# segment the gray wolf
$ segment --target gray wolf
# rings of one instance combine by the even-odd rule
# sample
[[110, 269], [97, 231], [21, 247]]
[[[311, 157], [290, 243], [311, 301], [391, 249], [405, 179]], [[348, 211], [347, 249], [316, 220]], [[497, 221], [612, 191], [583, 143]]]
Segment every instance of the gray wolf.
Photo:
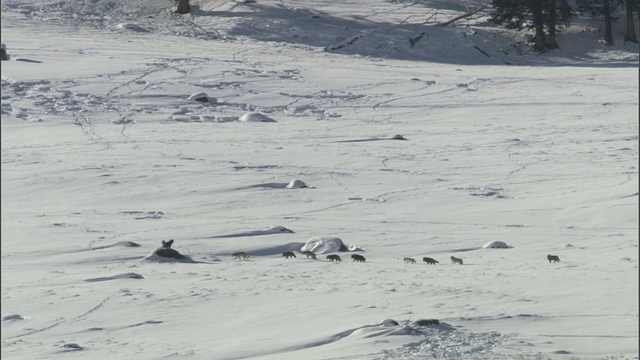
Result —
[[352, 261], [361, 262], [365, 262], [366, 260], [364, 256], [356, 254], [354, 254], [350, 257], [354, 260]]
[[286, 258], [292, 258], [290, 257], [296, 258], [296, 255], [292, 252], [283, 252], [282, 256]]
[[317, 259], [316, 255], [312, 252], [310, 251], [304, 251], [303, 254], [306, 255], [307, 258], [311, 258], [312, 259], [317, 260]]
[[342, 261], [340, 256], [338, 255], [328, 255], [326, 258], [329, 260], [333, 262], [334, 261], [340, 262]]
[[245, 252], [237, 252], [232, 254], [233, 257], [239, 260], [249, 260], [250, 258], [250, 256]]
[[405, 263], [409, 263], [414, 264], [416, 263], [416, 260], [412, 258], [406, 257], [405, 256], [404, 261]]
[[434, 259], [433, 259], [429, 257], [423, 257], [423, 261], [430, 265], [434, 265], [440, 263]]

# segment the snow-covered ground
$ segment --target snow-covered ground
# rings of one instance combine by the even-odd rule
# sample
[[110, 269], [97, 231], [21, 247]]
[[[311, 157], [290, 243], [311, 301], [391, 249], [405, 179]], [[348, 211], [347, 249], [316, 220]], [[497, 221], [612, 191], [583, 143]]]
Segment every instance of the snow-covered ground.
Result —
[[[529, 51], [518, 35], [491, 26], [482, 18], [437, 25], [466, 11], [464, 1], [304, 0], [281, 2], [192, 1], [193, 13], [183, 16], [172, 13], [173, 1], [93, 0], [50, 1], [2, 0], [2, 38], [12, 59], [2, 62], [2, 359], [14, 359], [346, 359], [515, 359], [638, 358], [638, 46], [620, 42], [609, 48], [598, 42], [598, 31], [583, 22], [560, 34], [561, 49], [539, 55]], [[164, 259], [153, 252], [169, 239], [185, 259]], [[317, 261], [300, 254], [302, 248], [316, 251]], [[248, 252], [250, 260], [234, 259], [235, 252]], [[366, 257], [365, 263], [351, 261], [352, 253]], [[329, 254], [341, 255], [343, 262], [328, 261]], [[452, 265], [450, 256], [462, 258], [464, 265]], [[422, 257], [431, 257], [440, 263], [429, 266]], [[559, 256], [560, 263], [547, 261], [548, 254]], [[293, 251], [297, 258], [283, 258], [284, 251]]]

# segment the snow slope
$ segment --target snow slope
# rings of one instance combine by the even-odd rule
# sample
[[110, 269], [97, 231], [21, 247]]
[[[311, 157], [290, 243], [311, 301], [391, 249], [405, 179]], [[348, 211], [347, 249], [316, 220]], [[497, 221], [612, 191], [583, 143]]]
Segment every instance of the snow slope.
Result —
[[[276, 2], [194, 1], [192, 15], [172, 14], [172, 1], [56, 1], [2, 0], [2, 38], [12, 59], [2, 62], [2, 358], [13, 359], [87, 358], [286, 359], [638, 359], [638, 47], [632, 44], [601, 45], [594, 27], [579, 25], [561, 34], [561, 49], [540, 55], [529, 52], [520, 35], [494, 28], [481, 18], [448, 26], [437, 25], [468, 10], [463, 1], [309, 1]], [[342, 252], [342, 263], [331, 263], [324, 254], [314, 261], [299, 253], [309, 239], [337, 239], [367, 259], [359, 264]], [[164, 239], [188, 259], [175, 261], [152, 255]], [[250, 260], [233, 259], [233, 252], [248, 252]], [[450, 264], [450, 255], [464, 259], [464, 266]], [[547, 254], [558, 255], [562, 262], [548, 263]], [[422, 257], [436, 258], [438, 265], [426, 265]], [[284, 251], [295, 251], [297, 258], [284, 259]], [[416, 259], [416, 264], [403, 263], [404, 256]], [[326, 240], [323, 249], [337, 248]]]

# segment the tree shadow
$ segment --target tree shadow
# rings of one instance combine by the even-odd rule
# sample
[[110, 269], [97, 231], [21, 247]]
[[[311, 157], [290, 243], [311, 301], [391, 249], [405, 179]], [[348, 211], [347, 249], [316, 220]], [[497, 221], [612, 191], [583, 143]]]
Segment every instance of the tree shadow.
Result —
[[[510, 53], [504, 49], [515, 43], [524, 48], [528, 47], [503, 30], [487, 22], [476, 24], [471, 27], [440, 26], [435, 23], [400, 22], [396, 23], [374, 20], [360, 16], [344, 14], [339, 16], [310, 8], [293, 8], [280, 4], [245, 3], [236, 5], [229, 10], [211, 11], [193, 5], [192, 12], [193, 20], [198, 21], [204, 18], [219, 19], [235, 19], [231, 28], [225, 31], [228, 36], [249, 38], [263, 42], [280, 43], [295, 47], [310, 47], [322, 51], [345, 55], [358, 55], [363, 57], [432, 62], [463, 65], [502, 65], [555, 66], [616, 67], [638, 67], [637, 56], [632, 56], [611, 61], [601, 61], [590, 54], [591, 50], [597, 50], [597, 44], [572, 46], [570, 38], [564, 40], [569, 51], [565, 51], [561, 42], [561, 49], [540, 54], [529, 51], [520, 54]], [[413, 5], [423, 7], [426, 13], [444, 11], [461, 13], [464, 9], [444, 2], [414, 2]]]

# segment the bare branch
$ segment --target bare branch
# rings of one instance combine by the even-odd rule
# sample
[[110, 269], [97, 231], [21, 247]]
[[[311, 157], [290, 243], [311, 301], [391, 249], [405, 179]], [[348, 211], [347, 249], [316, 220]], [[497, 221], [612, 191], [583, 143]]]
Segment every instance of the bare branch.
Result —
[[484, 5], [477, 9], [466, 13], [461, 15], [442, 23], [438, 23], [439, 26], [446, 26], [451, 24], [462, 19], [467, 19], [479, 13], [480, 12], [485, 10], [489, 5]]

